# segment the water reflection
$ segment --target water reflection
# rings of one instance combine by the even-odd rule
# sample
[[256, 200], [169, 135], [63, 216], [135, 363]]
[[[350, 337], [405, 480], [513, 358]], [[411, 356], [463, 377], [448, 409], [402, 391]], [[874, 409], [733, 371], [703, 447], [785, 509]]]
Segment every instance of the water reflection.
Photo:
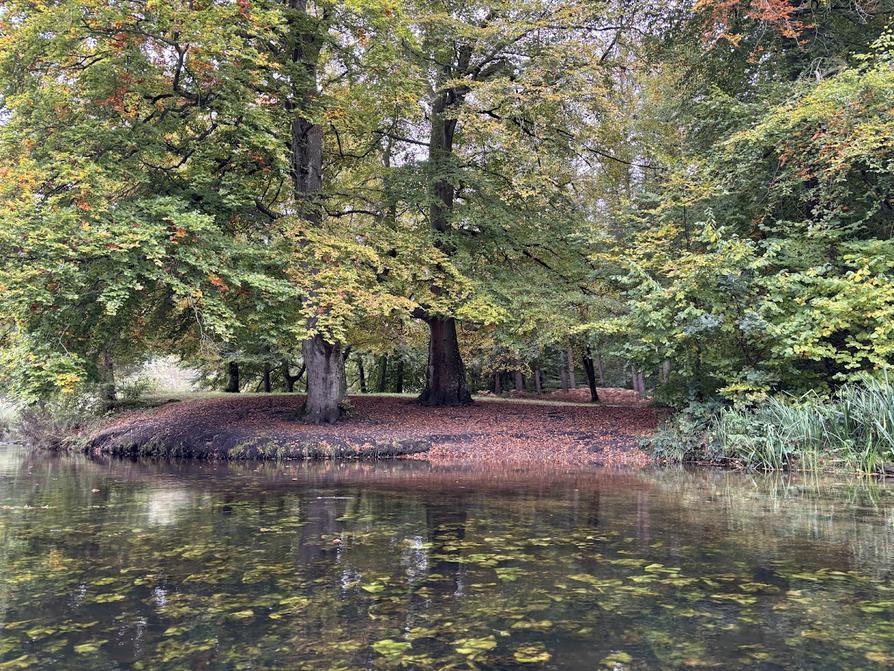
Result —
[[650, 668], [885, 668], [894, 662], [894, 490], [881, 482], [657, 470], [645, 473], [439, 470], [422, 462], [369, 464], [167, 464], [107, 462], [29, 454], [11, 449], [0, 450], [0, 668], [408, 668], [547, 669]]

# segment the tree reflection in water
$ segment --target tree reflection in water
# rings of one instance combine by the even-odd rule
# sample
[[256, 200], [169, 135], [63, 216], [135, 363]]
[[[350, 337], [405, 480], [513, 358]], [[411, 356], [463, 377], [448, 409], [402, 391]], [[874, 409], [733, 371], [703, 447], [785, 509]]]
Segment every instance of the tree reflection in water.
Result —
[[892, 488], [881, 483], [750, 476], [718, 472], [552, 472], [439, 470], [424, 464], [152, 464], [27, 455], [9, 449], [0, 457], [0, 661], [10, 668], [315, 668], [514, 669], [675, 668], [688, 665], [763, 668], [886, 668], [894, 645]]

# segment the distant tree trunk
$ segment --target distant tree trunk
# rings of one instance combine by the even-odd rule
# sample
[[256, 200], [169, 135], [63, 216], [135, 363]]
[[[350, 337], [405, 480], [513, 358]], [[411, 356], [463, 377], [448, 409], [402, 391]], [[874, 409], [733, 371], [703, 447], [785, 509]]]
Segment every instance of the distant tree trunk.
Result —
[[281, 367], [285, 391], [289, 393], [293, 393], [295, 384], [303, 377], [306, 368], [303, 364], [297, 375], [291, 375], [288, 362], [284, 360], [281, 364]]
[[588, 346], [584, 352], [583, 359], [583, 363], [591, 395], [591, 402], [595, 403], [599, 402], [596, 380], [596, 375], [594, 361], [591, 350]]
[[368, 393], [367, 384], [364, 367], [363, 358], [362, 354], [358, 353], [356, 357], [358, 367], [358, 371], [360, 391], [361, 394], [365, 394]]
[[641, 397], [645, 395], [645, 381], [644, 376], [638, 368], [634, 368], [632, 374], [633, 389], [638, 393]]
[[539, 367], [535, 367], [533, 373], [533, 377], [535, 392], [539, 395], [543, 393], [542, 382], [541, 378], [542, 372]]
[[473, 368], [467, 370], [468, 378], [468, 387], [471, 393], [481, 388], [481, 383], [480, 372], [477, 368]]
[[102, 382], [102, 392], [103, 400], [112, 405], [117, 399], [116, 380], [113, 360], [108, 349], [103, 349], [101, 353], [100, 362], [100, 374]]
[[225, 392], [230, 393], [239, 393], [240, 389], [239, 368], [238, 362], [234, 361], [230, 361], [228, 364], [227, 381]]
[[307, 395], [302, 411], [303, 419], [312, 424], [335, 423], [340, 417], [342, 404], [346, 391], [344, 360], [340, 344], [329, 343], [318, 333], [313, 337], [303, 342], [302, 349], [307, 372]]
[[431, 406], [467, 405], [473, 401], [467, 388], [465, 372], [459, 349], [455, 320], [451, 318], [434, 317], [428, 319], [430, 330], [429, 353], [425, 388], [418, 400], [422, 405]]
[[271, 372], [271, 368], [269, 363], [264, 363], [263, 382], [263, 389], [265, 393], [271, 393], [272, 389]]
[[599, 387], [605, 387], [605, 374], [604, 361], [602, 357], [601, 352], [597, 352], [595, 358], [596, 368], [598, 379]]
[[523, 373], [519, 369], [514, 372], [514, 385], [516, 392], [521, 393], [527, 392], [526, 391]]
[[670, 381], [671, 369], [672, 364], [670, 360], [664, 360], [662, 363], [659, 375], [659, 380], [661, 384], [666, 384]]
[[494, 375], [494, 392], [496, 396], [502, 394], [501, 373], [497, 371]]
[[574, 390], [576, 387], [575, 371], [574, 362], [574, 357], [573, 348], [569, 346], [566, 353], [566, 360], [568, 371], [568, 384], [570, 389]]
[[395, 382], [394, 389], [395, 393], [403, 393], [404, 389], [404, 372], [405, 366], [403, 357], [398, 357], [397, 364], [395, 368]]
[[376, 389], [377, 393], [384, 393], [387, 389], [387, 380], [388, 358], [387, 354], [383, 354], [380, 359], [379, 365], [378, 378]]

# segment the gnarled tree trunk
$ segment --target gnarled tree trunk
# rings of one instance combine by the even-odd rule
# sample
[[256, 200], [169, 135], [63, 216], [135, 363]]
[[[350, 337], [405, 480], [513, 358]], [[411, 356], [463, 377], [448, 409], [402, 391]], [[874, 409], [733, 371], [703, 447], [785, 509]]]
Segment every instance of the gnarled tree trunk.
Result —
[[302, 348], [307, 377], [307, 396], [301, 413], [305, 421], [316, 424], [331, 423], [337, 422], [341, 415], [341, 407], [346, 391], [343, 353], [340, 344], [330, 344], [319, 334], [303, 342]]
[[472, 402], [471, 395], [467, 389], [465, 371], [459, 348], [456, 329], [456, 321], [452, 318], [439, 318], [429, 318], [430, 334], [426, 387], [418, 399], [421, 404], [429, 406], [464, 405]]
[[294, 392], [294, 385], [302, 378], [306, 368], [303, 364], [297, 375], [291, 375], [288, 361], [283, 360], [281, 364], [281, 368], [284, 386], [284, 390], [288, 393]]

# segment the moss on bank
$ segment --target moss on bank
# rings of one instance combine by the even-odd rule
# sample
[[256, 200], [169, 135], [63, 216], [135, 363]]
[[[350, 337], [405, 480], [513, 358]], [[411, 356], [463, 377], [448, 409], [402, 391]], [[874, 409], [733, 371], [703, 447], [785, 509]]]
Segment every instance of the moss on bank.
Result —
[[163, 440], [155, 439], [144, 442], [101, 441], [91, 440], [75, 444], [84, 451], [95, 455], [102, 454], [121, 457], [167, 459], [198, 459], [240, 461], [257, 460], [320, 460], [393, 458], [429, 451], [431, 444], [423, 440], [393, 440], [388, 442], [336, 440], [326, 437], [318, 437], [280, 443], [270, 439], [259, 439], [265, 442], [244, 441], [228, 449], [213, 444], [200, 446], [188, 442], [168, 443]]

